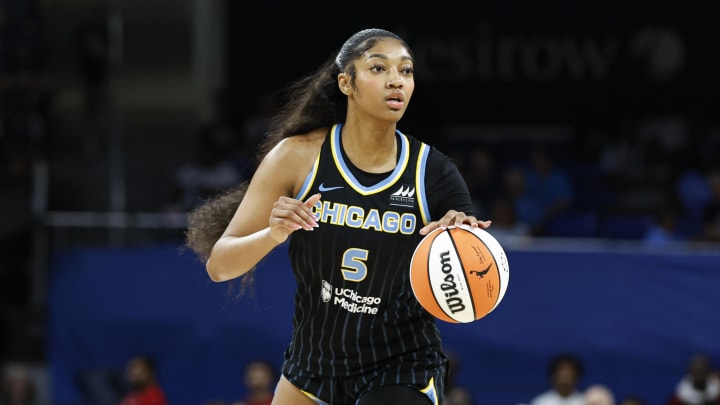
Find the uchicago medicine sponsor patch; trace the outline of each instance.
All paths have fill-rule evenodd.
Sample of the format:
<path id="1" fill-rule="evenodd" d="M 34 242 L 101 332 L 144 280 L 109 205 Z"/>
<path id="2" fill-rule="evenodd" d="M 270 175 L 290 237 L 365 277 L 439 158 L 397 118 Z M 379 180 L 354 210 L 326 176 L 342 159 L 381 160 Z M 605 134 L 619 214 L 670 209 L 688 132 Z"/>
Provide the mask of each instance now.
<path id="1" fill-rule="evenodd" d="M 382 299 L 378 297 L 366 296 L 359 295 L 355 290 L 347 288 L 334 288 L 328 281 L 322 280 L 322 301 L 332 305 L 336 305 L 352 313 L 358 313 L 374 315 L 378 313 Z"/>

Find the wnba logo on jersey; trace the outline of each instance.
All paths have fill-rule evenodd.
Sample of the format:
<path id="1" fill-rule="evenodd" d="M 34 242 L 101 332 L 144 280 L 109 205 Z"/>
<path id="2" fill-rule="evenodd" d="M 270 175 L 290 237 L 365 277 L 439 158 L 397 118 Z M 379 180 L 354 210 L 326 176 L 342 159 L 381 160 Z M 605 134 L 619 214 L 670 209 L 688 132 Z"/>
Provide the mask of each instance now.
<path id="1" fill-rule="evenodd" d="M 331 300 L 332 296 L 332 285 L 328 282 L 326 280 L 322 280 L 322 291 L 321 295 L 323 303 L 324 302 L 328 302 Z"/>
<path id="2" fill-rule="evenodd" d="M 401 187 L 390 196 L 390 205 L 408 207 L 412 208 L 415 204 L 415 188 L 407 185 L 401 185 Z"/>

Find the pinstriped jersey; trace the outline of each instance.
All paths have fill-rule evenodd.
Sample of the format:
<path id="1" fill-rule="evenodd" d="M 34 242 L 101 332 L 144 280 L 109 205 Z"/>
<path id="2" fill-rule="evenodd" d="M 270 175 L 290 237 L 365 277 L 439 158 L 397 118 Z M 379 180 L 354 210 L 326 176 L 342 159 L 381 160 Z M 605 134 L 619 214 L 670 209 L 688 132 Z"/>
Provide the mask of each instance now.
<path id="1" fill-rule="evenodd" d="M 296 198 L 303 200 L 318 191 L 323 195 L 313 209 L 320 225 L 312 231 L 295 231 L 290 238 L 289 253 L 297 284 L 292 342 L 286 351 L 283 370 L 289 374 L 303 371 L 322 376 L 351 376 L 373 371 L 390 361 L 416 352 L 418 362 L 425 362 L 440 350 L 441 342 L 434 318 L 422 308 L 412 294 L 409 276 L 410 260 L 416 246 L 422 238 L 418 230 L 431 220 L 426 193 L 425 178 L 430 147 L 416 139 L 397 131 L 398 161 L 395 169 L 370 185 L 361 183 L 351 169 L 351 163 L 344 157 L 341 144 L 341 124 L 336 124 L 329 132 L 311 171 Z"/>

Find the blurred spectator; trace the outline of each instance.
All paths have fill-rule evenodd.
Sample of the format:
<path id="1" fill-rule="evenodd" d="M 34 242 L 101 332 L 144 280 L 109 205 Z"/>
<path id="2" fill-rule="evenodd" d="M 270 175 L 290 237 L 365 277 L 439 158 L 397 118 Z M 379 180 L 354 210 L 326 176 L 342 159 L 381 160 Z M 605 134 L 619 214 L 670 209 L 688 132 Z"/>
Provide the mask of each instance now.
<path id="1" fill-rule="evenodd" d="M 690 240 L 694 240 L 701 239 L 703 235 L 703 216 L 704 212 L 712 200 L 712 195 L 706 169 L 697 167 L 697 165 L 689 164 L 679 168 L 674 184 L 674 198 L 678 204 L 678 213 L 679 227 L 684 235 Z"/>
<path id="2" fill-rule="evenodd" d="M 675 183 L 675 192 L 682 208 L 682 213 L 684 217 L 690 220 L 700 220 L 705 209 L 712 199 L 712 195 L 705 171 L 695 167 L 690 167 L 681 168 Z"/>
<path id="3" fill-rule="evenodd" d="M 489 215 L 485 217 L 493 221 L 492 227 L 487 229 L 501 244 L 510 239 L 520 237 L 524 237 L 529 235 L 529 227 L 524 223 L 518 221 L 512 199 L 509 197 L 500 196 L 495 198 L 490 207 Z"/>
<path id="4" fill-rule="evenodd" d="M 580 359 L 575 355 L 568 353 L 563 353 L 557 355 L 551 359 L 548 369 L 548 375 L 551 387 L 546 391 L 533 398 L 529 405 L 584 405 L 584 396 L 579 388 L 579 384 L 584 372 L 583 365 Z"/>
<path id="5" fill-rule="evenodd" d="M 639 139 L 642 150 L 643 173 L 642 174 L 643 178 L 650 183 L 659 185 L 666 184 L 672 180 L 673 171 L 677 170 L 675 163 L 681 161 L 681 157 L 677 155 L 678 151 L 684 150 L 684 143 L 680 140 L 674 141 L 663 137 L 665 136 L 682 138 L 685 131 L 680 128 L 673 128 L 677 125 L 669 121 L 667 122 L 658 122 L 658 126 L 653 128 L 641 127 L 638 135 L 641 136 L 644 134 L 648 137 Z M 667 126 L 667 131 L 662 130 L 663 126 Z M 673 146 L 676 142 L 680 142 L 677 146 Z M 657 132 L 657 136 L 652 135 Z"/>
<path id="6" fill-rule="evenodd" d="M 615 405 L 615 398 L 613 393 L 607 386 L 600 384 L 596 384 L 589 387 L 584 391 L 584 395 L 585 405 Z"/>
<path id="7" fill-rule="evenodd" d="M 634 144 L 627 134 L 627 129 L 622 127 L 615 130 L 610 130 L 605 133 L 607 137 L 603 139 L 602 143 L 598 146 L 601 150 L 598 157 L 597 164 L 604 174 L 606 174 L 610 179 L 617 180 L 621 176 L 638 176 L 642 168 L 641 162 L 636 158 L 640 153 L 638 146 Z"/>
<path id="8" fill-rule="evenodd" d="M 713 370 L 710 358 L 704 354 L 695 354 L 689 360 L 686 373 L 678 383 L 672 396 L 666 405 L 720 405 L 720 377 Z"/>
<path id="9" fill-rule="evenodd" d="M 542 236 L 545 225 L 555 217 L 569 209 L 573 200 L 573 185 L 565 172 L 555 166 L 550 156 L 545 148 L 539 146 L 532 149 L 530 159 L 530 164 L 526 169 L 516 168 L 511 168 L 506 172 L 505 183 L 507 189 L 514 197 L 517 216 L 519 221 L 530 226 L 530 235 Z"/>
<path id="10" fill-rule="evenodd" d="M 535 211 L 530 201 L 523 197 L 526 193 L 526 177 L 523 169 L 518 166 L 509 166 L 503 174 L 504 188 L 512 203 L 516 221 L 521 223 L 530 229 L 529 215 L 528 212 Z"/>
<path id="11" fill-rule="evenodd" d="M 261 360 L 256 360 L 247 364 L 244 375 L 244 384 L 247 390 L 246 397 L 242 400 L 234 402 L 233 405 L 271 405 L 274 394 L 274 389 L 276 382 L 277 374 L 274 368 L 269 362 Z"/>
<path id="12" fill-rule="evenodd" d="M 168 401 L 164 392 L 158 383 L 156 373 L 156 365 L 154 360 L 148 356 L 140 355 L 129 360 L 126 370 L 126 375 L 130 388 L 130 392 L 125 395 L 119 405 L 168 405 Z"/>
<path id="13" fill-rule="evenodd" d="M 661 246 L 686 240 L 685 236 L 678 232 L 678 214 L 670 208 L 660 209 L 654 216 L 643 237 L 643 241 L 645 245 L 653 247 Z"/>
<path id="14" fill-rule="evenodd" d="M 461 168 L 465 179 L 474 202 L 476 215 L 479 217 L 487 217 L 491 211 L 493 203 L 497 195 L 502 193 L 503 183 L 498 168 L 498 164 L 490 149 L 483 146 L 476 146 L 471 148 L 469 155 Z"/>
<path id="15" fill-rule="evenodd" d="M 9 367 L 4 371 L 2 383 L 0 387 L 0 405 L 34 405 L 38 404 L 35 381 L 24 370 L 17 368 Z"/>

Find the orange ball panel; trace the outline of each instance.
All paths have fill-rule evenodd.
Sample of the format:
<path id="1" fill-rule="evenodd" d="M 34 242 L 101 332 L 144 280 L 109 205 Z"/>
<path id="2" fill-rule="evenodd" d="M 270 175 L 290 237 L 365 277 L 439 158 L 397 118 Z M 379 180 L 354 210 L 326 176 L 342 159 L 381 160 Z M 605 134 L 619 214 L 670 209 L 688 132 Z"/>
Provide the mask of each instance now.
<path id="1" fill-rule="evenodd" d="M 500 278 L 495 257 L 483 241 L 471 231 L 463 228 L 453 228 L 449 230 L 457 248 L 458 255 L 463 266 L 467 284 L 472 296 L 476 319 L 483 317 L 493 309 L 498 299 L 500 288 Z"/>
<path id="2" fill-rule="evenodd" d="M 431 287 L 429 272 L 429 258 L 432 245 L 436 238 L 445 230 L 439 228 L 424 237 L 418 245 L 413 256 L 411 263 L 411 285 L 415 296 L 423 308 L 435 317 L 444 321 L 454 323 L 458 322 L 446 315 L 442 309 L 438 304 Z"/>

